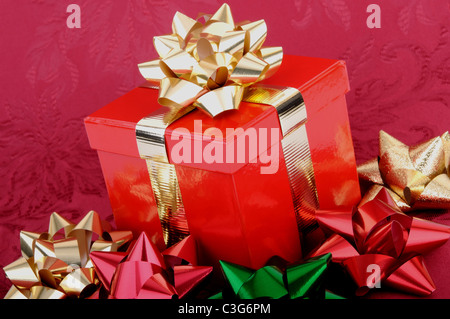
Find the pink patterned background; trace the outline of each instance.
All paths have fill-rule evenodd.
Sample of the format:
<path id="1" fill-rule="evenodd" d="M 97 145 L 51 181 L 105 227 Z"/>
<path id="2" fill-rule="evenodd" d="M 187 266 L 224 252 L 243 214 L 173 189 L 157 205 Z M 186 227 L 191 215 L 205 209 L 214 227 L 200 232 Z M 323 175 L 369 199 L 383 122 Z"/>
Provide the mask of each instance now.
<path id="1" fill-rule="evenodd" d="M 197 0 L 129 0 L 1 0 L 0 5 L 0 222 L 0 268 L 20 257 L 19 230 L 42 232 L 48 228 L 48 216 L 55 211 L 75 222 L 93 208 L 109 221 L 113 221 L 108 199 L 97 155 L 89 146 L 83 123 L 83 118 L 142 82 L 136 64 L 156 58 L 152 42 L 153 36 L 169 33 L 173 15 L 177 10 L 195 18 L 198 12 L 214 13 L 223 1 Z M 253 0 L 228 0 L 237 21 L 265 19 L 269 29 L 267 45 L 282 45 L 287 54 L 324 57 L 346 60 L 352 89 L 347 98 L 357 160 L 361 162 L 378 155 L 378 130 L 383 129 L 406 143 L 414 144 L 441 134 L 450 128 L 450 0 Z M 437 290 L 431 297 L 450 298 L 450 277 L 446 273 L 450 260 L 450 243 L 426 256 L 428 268 L 437 285 Z M 67 6 L 76 2 L 81 8 L 81 29 L 70 29 L 66 26 Z M 368 29 L 366 6 L 376 2 L 381 8 L 381 29 Z M 0 298 L 9 290 L 10 283 L 0 271 Z M 450 225 L 448 214 L 440 212 L 425 216 Z M 373 296 L 407 298 L 406 295 L 375 292 Z"/>

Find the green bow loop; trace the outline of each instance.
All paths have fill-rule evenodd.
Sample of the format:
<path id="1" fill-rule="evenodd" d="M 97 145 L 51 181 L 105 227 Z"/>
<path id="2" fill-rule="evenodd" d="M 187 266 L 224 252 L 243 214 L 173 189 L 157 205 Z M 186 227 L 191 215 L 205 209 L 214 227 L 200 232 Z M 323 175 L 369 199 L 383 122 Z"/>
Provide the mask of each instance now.
<path id="1" fill-rule="evenodd" d="M 289 294 L 284 284 L 283 277 L 283 273 L 277 266 L 265 266 L 255 271 L 239 265 L 221 261 L 222 270 L 234 293 L 240 299 L 249 299 L 266 298 L 279 299 Z"/>
<path id="2" fill-rule="evenodd" d="M 330 300 L 341 300 L 346 298 L 343 297 L 338 295 L 331 292 L 327 290 L 325 292 L 325 299 Z"/>
<path id="3" fill-rule="evenodd" d="M 312 258 L 307 260 L 303 263 L 287 267 L 286 274 L 290 297 L 291 299 L 302 298 L 306 296 L 319 294 L 319 290 L 325 291 L 322 289 L 323 278 L 326 271 L 331 260 L 331 255 L 329 252 L 328 254 Z"/>
<path id="4" fill-rule="evenodd" d="M 325 290 L 324 285 L 324 278 L 331 259 L 331 254 L 327 254 L 311 258 L 302 262 L 288 265 L 275 258 L 270 261 L 267 265 L 259 269 L 255 270 L 225 261 L 220 261 L 223 274 L 228 284 L 230 292 L 226 291 L 221 292 L 209 298 L 211 299 L 224 299 L 228 293 L 239 299 L 256 299 L 260 298 L 277 299 L 285 298 L 292 299 L 340 299 L 341 297 Z"/>

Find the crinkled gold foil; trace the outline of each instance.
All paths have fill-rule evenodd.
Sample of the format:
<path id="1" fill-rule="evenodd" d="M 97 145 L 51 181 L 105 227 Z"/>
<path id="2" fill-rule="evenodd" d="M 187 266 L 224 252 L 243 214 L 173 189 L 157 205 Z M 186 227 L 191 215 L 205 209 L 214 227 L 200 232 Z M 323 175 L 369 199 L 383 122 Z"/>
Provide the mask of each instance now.
<path id="1" fill-rule="evenodd" d="M 380 131 L 379 141 L 380 145 L 380 154 L 378 159 L 373 159 L 359 166 L 358 171 L 360 180 L 385 186 L 390 192 L 399 207 L 405 212 L 417 209 L 445 209 L 450 208 L 450 141 L 448 132 L 415 146 L 407 146 L 384 131 Z"/>

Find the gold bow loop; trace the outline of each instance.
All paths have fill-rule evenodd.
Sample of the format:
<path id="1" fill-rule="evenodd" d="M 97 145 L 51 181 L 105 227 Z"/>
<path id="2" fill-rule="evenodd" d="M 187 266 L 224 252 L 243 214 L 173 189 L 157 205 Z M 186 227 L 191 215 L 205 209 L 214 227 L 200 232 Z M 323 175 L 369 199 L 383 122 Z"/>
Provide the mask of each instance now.
<path id="1" fill-rule="evenodd" d="M 361 181 L 386 186 L 398 205 L 404 212 L 416 209 L 450 209 L 450 136 L 448 132 L 415 146 L 407 146 L 384 131 L 380 131 L 379 141 L 380 145 L 380 152 L 379 157 L 368 161 L 358 167 L 358 173 Z"/>
<path id="2" fill-rule="evenodd" d="M 267 27 L 264 19 L 253 22 L 234 23 L 230 8 L 227 4 L 223 4 L 213 16 L 201 15 L 205 20 L 204 24 L 179 12 L 174 15 L 172 26 L 172 34 L 154 37 L 154 45 L 160 59 L 138 64 L 141 73 L 151 86 L 159 86 L 158 104 L 171 108 L 172 119 L 181 113 L 191 110 L 196 107 L 201 109 L 213 117 L 227 110 L 237 109 L 243 97 L 245 88 L 274 74 L 280 66 L 283 58 L 283 51 L 281 47 L 262 47 L 267 35 Z"/>

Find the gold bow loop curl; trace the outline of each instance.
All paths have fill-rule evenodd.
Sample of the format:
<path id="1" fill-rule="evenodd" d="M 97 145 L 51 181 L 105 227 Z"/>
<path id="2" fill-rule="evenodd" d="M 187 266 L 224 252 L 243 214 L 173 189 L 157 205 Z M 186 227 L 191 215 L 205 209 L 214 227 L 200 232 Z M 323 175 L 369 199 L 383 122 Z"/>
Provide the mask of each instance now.
<path id="1" fill-rule="evenodd" d="M 4 299 L 44 299 L 83 298 L 89 297 L 97 288 L 99 281 L 95 273 L 93 265 L 88 254 L 93 251 L 117 251 L 131 241 L 133 236 L 131 231 L 112 230 L 111 225 L 105 221 L 94 211 L 89 211 L 78 224 L 74 224 L 57 213 L 53 213 L 50 217 L 48 232 L 38 233 L 26 231 L 20 231 L 20 243 L 22 256 L 4 268 L 6 276 L 13 284 Z"/>
<path id="2" fill-rule="evenodd" d="M 172 34 L 154 37 L 154 46 L 160 57 L 155 60 L 144 63 L 138 65 L 140 72 L 150 86 L 159 86 L 159 92 L 158 103 L 171 109 L 169 119 L 164 119 L 168 122 L 197 107 L 213 117 L 227 110 L 238 109 L 246 88 L 251 85 L 273 75 L 280 67 L 283 57 L 283 51 L 281 47 L 262 47 L 267 35 L 267 27 L 265 21 L 245 22 L 235 24 L 230 8 L 227 4 L 223 4 L 213 16 L 201 15 L 207 21 L 203 24 L 179 12 L 174 15 L 172 26 Z"/>

